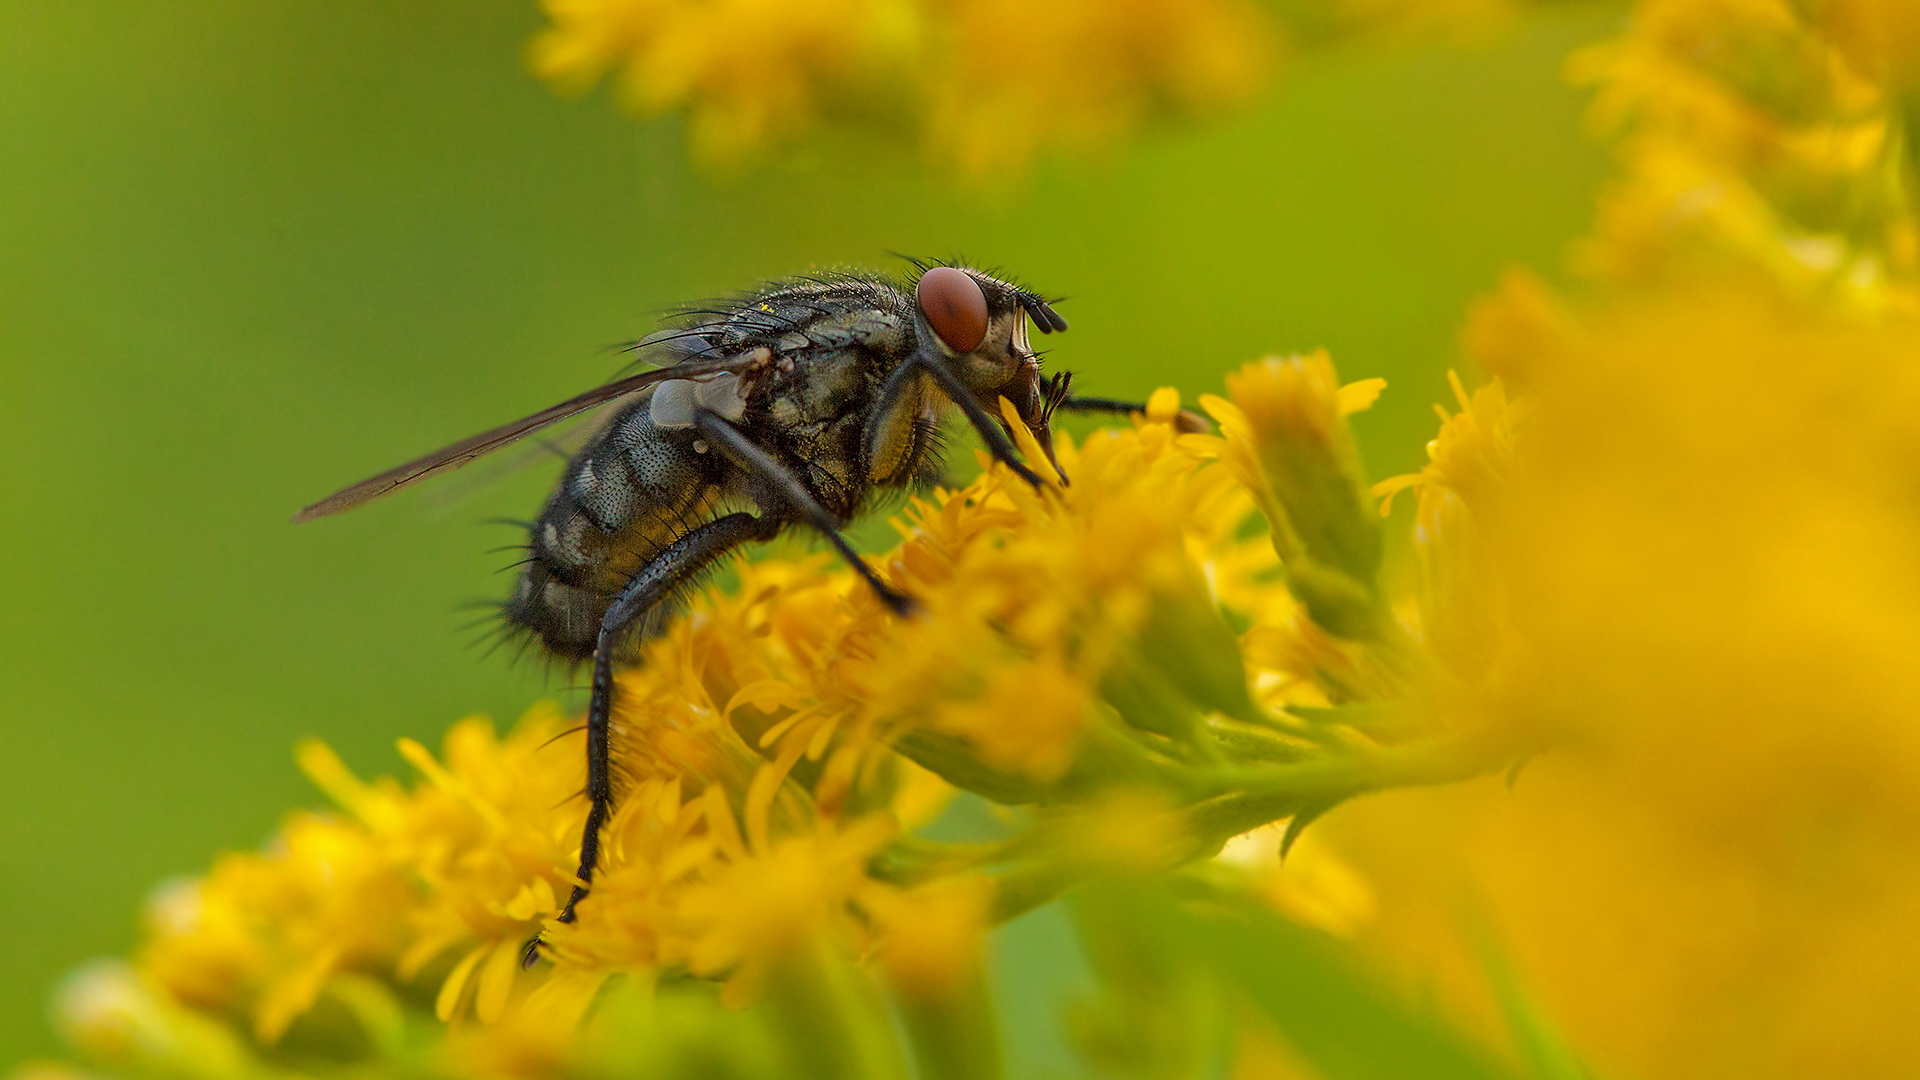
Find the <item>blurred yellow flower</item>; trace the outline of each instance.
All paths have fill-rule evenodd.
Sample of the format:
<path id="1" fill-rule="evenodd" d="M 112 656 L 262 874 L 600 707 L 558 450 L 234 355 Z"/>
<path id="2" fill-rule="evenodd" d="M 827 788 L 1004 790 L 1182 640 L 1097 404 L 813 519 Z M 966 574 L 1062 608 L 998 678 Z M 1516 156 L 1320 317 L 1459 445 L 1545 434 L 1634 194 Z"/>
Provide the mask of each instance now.
<path id="1" fill-rule="evenodd" d="M 683 108 L 689 112 L 689 139 L 697 155 L 710 163 L 731 164 L 763 145 L 786 138 L 810 125 L 827 104 L 854 99 L 865 84 L 877 83 L 915 51 L 921 15 L 914 0 L 810 0 L 804 3 L 757 0 L 543 0 L 552 25 L 531 47 L 535 72 L 563 86 L 584 90 L 610 71 L 619 70 L 623 100 L 638 111 L 654 113 Z"/>
<path id="2" fill-rule="evenodd" d="M 1129 134 L 1154 115 L 1203 111 L 1246 99 L 1266 83 L 1276 50 L 1271 16 L 1249 0 L 1073 0 L 1040 5 L 1013 0 L 925 0 L 938 52 L 921 62 L 927 74 L 928 138 L 935 158 L 974 180 L 1021 175 L 1043 149 L 1100 147 Z"/>
<path id="3" fill-rule="evenodd" d="M 1100 151 L 1165 119 L 1207 115 L 1248 101 L 1266 85 L 1289 50 L 1358 36 L 1416 38 L 1477 33 L 1511 19 L 1530 0 L 1306 0 L 1274 5 L 1252 0 L 1069 0 L 1037 5 L 1008 0 L 836 0 L 799 4 L 749 0 L 540 0 L 550 23 L 529 48 L 533 70 L 562 90 L 584 91 L 611 74 L 622 102 L 640 114 L 685 113 L 693 157 L 709 166 L 734 167 L 757 152 L 787 146 L 822 125 L 835 124 L 918 140 L 929 163 L 973 185 L 1005 186 L 1024 177 L 1043 153 Z"/>
<path id="4" fill-rule="evenodd" d="M 1849 62 L 1867 75 L 1889 85 L 1910 90 L 1920 85 L 1920 7 L 1903 0 L 1801 0 L 1798 6 L 1809 14 L 1814 23 L 1847 55 Z"/>
<path id="5" fill-rule="evenodd" d="M 563 87 L 582 89 L 618 70 L 623 100 L 640 113 L 686 110 L 692 149 L 706 163 L 733 164 L 762 147 L 788 142 L 829 114 L 892 127 L 922 112 L 931 156 L 970 180 L 1003 180 L 1023 173 L 1043 148 L 1103 146 L 1157 113 L 1198 110 L 1243 99 L 1264 82 L 1272 51 L 1270 19 L 1249 0 L 1127 0 L 1113 4 L 1079 0 L 1035 7 L 998 0 L 844 0 L 797 4 L 755 0 L 543 0 L 552 25 L 532 45 L 535 72 Z"/>
<path id="6" fill-rule="evenodd" d="M 1612 283 L 1644 288 L 1695 273 L 1754 272 L 1814 302 L 1838 301 L 1862 312 L 1920 309 L 1910 165 L 1905 161 L 1894 67 L 1885 63 L 1858 65 L 1860 28 L 1903 25 L 1904 16 L 1883 15 L 1872 3 L 1793 4 L 1786 0 L 1641 0 L 1628 33 L 1573 57 L 1573 77 L 1597 87 L 1591 120 L 1601 132 L 1618 135 L 1624 174 L 1602 200 L 1596 232 L 1576 256 L 1576 266 Z M 1826 21 L 1807 19 L 1807 7 L 1820 9 Z"/>
<path id="7" fill-rule="evenodd" d="M 1444 972 L 1444 998 L 1462 1009 L 1486 998 L 1476 930 L 1455 920 L 1458 905 L 1480 912 L 1542 1002 L 1605 1072 L 1655 1077 L 1899 1075 L 1919 1048 L 1902 1016 L 1920 991 L 1920 957 L 1906 928 L 1920 907 L 1920 731 L 1911 662 L 1920 654 L 1920 520 L 1900 493 L 1920 490 L 1920 323 L 1900 319 L 1872 328 L 1739 289 L 1705 289 L 1588 316 L 1581 362 L 1537 371 L 1522 439 L 1500 470 L 1472 469 L 1498 490 L 1498 515 L 1462 486 L 1460 503 L 1497 557 L 1502 640 L 1521 640 L 1477 700 L 1509 724 L 1552 727 L 1564 746 L 1527 767 L 1510 795 L 1493 790 L 1404 795 L 1354 808 L 1328 826 L 1380 897 L 1379 939 L 1423 978 Z M 1421 500 L 1452 498 L 1453 454 L 1438 448 Z M 1497 415 L 1495 388 L 1480 389 L 1449 430 L 1482 409 Z"/>
<path id="8" fill-rule="evenodd" d="M 148 909 L 148 940 L 140 964 L 152 980 L 182 1002 L 201 1009 L 246 1018 L 260 1041 L 274 1043 L 296 1017 L 312 1007 L 334 974 L 389 967 L 408 944 L 406 918 L 415 896 L 404 867 L 364 832 L 332 819 L 305 815 L 294 818 L 277 838 L 276 850 L 258 855 L 233 855 L 218 862 L 205 880 L 163 888 Z"/>

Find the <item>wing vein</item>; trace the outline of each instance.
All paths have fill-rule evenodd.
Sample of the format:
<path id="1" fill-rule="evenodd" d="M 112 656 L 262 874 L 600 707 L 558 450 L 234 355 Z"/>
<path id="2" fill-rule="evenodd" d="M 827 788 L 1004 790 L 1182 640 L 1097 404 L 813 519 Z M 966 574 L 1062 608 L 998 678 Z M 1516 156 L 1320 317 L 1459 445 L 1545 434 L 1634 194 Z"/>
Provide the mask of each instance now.
<path id="1" fill-rule="evenodd" d="M 680 380 L 740 371 L 760 361 L 755 351 L 738 356 L 715 360 L 685 362 L 615 380 L 518 420 L 459 441 L 343 489 L 302 509 L 291 518 L 295 524 L 353 509 L 431 476 L 457 469 L 486 454 L 510 444 L 535 431 L 663 381 Z"/>

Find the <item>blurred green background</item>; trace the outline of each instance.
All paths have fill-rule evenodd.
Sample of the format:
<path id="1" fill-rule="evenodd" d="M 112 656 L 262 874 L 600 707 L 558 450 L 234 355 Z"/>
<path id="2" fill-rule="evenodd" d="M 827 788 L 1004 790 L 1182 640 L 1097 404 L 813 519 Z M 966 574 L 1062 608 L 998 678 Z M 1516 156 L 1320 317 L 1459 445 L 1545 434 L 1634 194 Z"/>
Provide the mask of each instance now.
<path id="1" fill-rule="evenodd" d="M 602 346 L 643 334 L 660 307 L 826 262 L 889 264 L 884 252 L 965 253 L 1062 295 L 1073 328 L 1052 354 L 1089 392 L 1139 396 L 1158 384 L 1215 392 L 1225 369 L 1267 351 L 1329 346 L 1346 378 L 1385 375 L 1389 394 L 1359 423 L 1374 476 L 1417 466 L 1466 303 L 1514 260 L 1548 265 L 1587 221 L 1604 161 L 1579 134 L 1580 95 L 1560 82 L 1560 57 L 1613 26 L 1611 7 L 1561 7 L 1484 41 L 1425 50 L 1342 52 L 1297 60 L 1274 92 L 1243 114 L 1153 135 L 1098 162 L 1051 163 L 1010 194 L 982 201 L 923 171 L 910 150 L 840 136 L 741 178 L 717 183 L 688 167 L 674 121 L 633 122 L 605 100 L 562 101 L 524 72 L 523 45 L 541 24 L 533 0 L 0 0 L 0 636 L 0 934 L 0 1067 L 55 1047 L 43 1004 L 59 976 L 85 957 L 132 947 L 142 898 L 159 880 L 200 870 L 217 851 L 258 845 L 288 808 L 317 802 L 290 760 L 298 737 L 321 735 L 363 772 L 397 772 L 396 736 L 428 739 L 472 711 L 509 720 L 539 696 L 565 690 L 535 665 L 480 659 L 457 605 L 502 592 L 509 531 L 477 521 L 530 514 L 555 470 L 547 464 L 486 486 L 452 482 L 315 525 L 287 525 L 290 511 L 346 482 L 578 391 L 621 366 Z M 1007 1009 L 1044 1023 L 1062 947 L 1044 919 L 1009 929 Z M 1043 1052 L 1016 1028 L 1014 1054 Z"/>

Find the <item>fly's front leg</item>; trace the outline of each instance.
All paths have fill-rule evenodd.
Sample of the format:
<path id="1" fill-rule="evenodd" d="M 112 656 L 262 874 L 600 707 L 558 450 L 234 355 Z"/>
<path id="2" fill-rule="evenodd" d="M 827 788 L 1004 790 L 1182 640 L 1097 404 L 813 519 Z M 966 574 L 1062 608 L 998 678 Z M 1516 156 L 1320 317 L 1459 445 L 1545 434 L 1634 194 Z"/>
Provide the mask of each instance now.
<path id="1" fill-rule="evenodd" d="M 977 431 L 994 460 L 1001 462 L 1037 489 L 1046 486 L 1041 477 L 1020 460 L 1009 436 L 947 365 L 922 353 L 917 353 L 897 367 L 883 385 L 876 403 L 876 414 L 885 416 L 901 407 L 917 373 L 924 372 L 944 394 L 957 405 L 972 427 Z M 870 440 L 869 452 L 874 448 Z"/>
<path id="2" fill-rule="evenodd" d="M 885 583 L 846 541 L 840 530 L 842 522 L 824 508 L 794 474 L 726 419 L 709 410 L 701 409 L 695 413 L 695 427 L 731 460 L 770 488 L 788 504 L 794 516 L 819 531 L 875 591 L 884 603 L 898 615 L 910 614 L 914 607 L 911 598 Z"/>
<path id="3" fill-rule="evenodd" d="M 588 813 L 583 832 L 575 885 L 556 921 L 569 924 L 576 919 L 578 904 L 588 895 L 599 858 L 600 834 L 612 814 L 613 802 L 610 756 L 610 725 L 614 688 L 612 658 L 628 629 L 691 581 L 720 555 L 746 541 L 770 538 L 782 523 L 777 519 L 737 512 L 703 524 L 670 545 L 637 572 L 602 618 L 594 651 L 590 701 L 586 724 Z M 544 936 L 536 935 L 523 950 L 522 965 L 529 967 L 538 960 Z"/>
<path id="4" fill-rule="evenodd" d="M 1076 395 L 1067 397 L 1058 405 L 1058 409 L 1069 412 L 1115 414 L 1146 414 L 1147 408 L 1145 403 L 1098 397 L 1085 397 Z M 1176 428 L 1183 434 L 1203 434 L 1212 431 L 1212 425 L 1202 416 L 1183 408 L 1175 417 Z"/>
<path id="5" fill-rule="evenodd" d="M 1145 413 L 1146 409 L 1145 403 L 1115 399 L 1074 395 L 1067 398 L 1058 407 L 1068 412 L 1087 412 L 1116 414 Z"/>

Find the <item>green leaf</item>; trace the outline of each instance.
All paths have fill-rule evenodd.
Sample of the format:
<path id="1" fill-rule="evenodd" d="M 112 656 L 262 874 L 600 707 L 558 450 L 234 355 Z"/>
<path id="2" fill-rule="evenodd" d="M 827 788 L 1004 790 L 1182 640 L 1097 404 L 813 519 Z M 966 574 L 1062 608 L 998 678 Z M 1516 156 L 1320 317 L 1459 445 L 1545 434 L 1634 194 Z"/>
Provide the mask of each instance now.
<path id="1" fill-rule="evenodd" d="M 1314 801 L 1305 805 L 1290 818 L 1282 838 L 1279 849 L 1279 856 L 1284 861 L 1295 843 L 1307 826 L 1344 801 L 1349 796 L 1336 796 Z"/>

